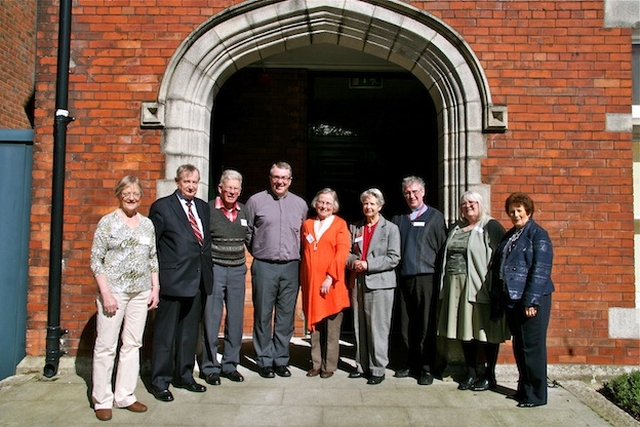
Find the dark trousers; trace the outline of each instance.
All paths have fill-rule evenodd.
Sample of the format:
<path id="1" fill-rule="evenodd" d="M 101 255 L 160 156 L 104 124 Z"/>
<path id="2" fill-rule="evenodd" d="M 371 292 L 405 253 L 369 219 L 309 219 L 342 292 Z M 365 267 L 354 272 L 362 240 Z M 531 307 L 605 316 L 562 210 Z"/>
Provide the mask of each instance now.
<path id="1" fill-rule="evenodd" d="M 400 294 L 399 305 L 402 337 L 407 350 L 407 367 L 417 374 L 421 371 L 430 372 L 435 359 L 436 345 L 435 347 L 434 312 L 433 308 L 436 297 L 436 293 L 434 289 L 434 273 L 421 275 L 401 277 L 399 290 Z"/>
<path id="2" fill-rule="evenodd" d="M 152 386 L 158 390 L 167 389 L 171 381 L 183 384 L 189 384 L 194 382 L 193 374 L 197 342 L 202 309 L 201 290 L 193 297 L 178 297 L 160 296 L 160 302 L 155 314 L 152 344 L 151 379 Z"/>
<path id="3" fill-rule="evenodd" d="M 524 307 L 519 301 L 506 307 L 506 316 L 509 328 L 513 337 L 512 342 L 514 354 L 519 373 L 518 388 L 517 392 L 525 401 L 538 404 L 547 404 L 547 360 L 546 337 L 549 322 L 551 305 L 551 294 L 540 297 L 540 303 L 536 316 L 529 318 L 524 314 Z"/>

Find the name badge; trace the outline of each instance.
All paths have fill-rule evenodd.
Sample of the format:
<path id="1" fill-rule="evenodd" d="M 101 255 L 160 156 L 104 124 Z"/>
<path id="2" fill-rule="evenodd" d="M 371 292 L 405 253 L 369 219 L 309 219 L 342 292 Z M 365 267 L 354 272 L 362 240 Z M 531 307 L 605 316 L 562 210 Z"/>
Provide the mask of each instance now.
<path id="1" fill-rule="evenodd" d="M 310 243 L 313 243 L 314 239 L 313 235 L 309 234 L 306 236 L 306 240 Z"/>
<path id="2" fill-rule="evenodd" d="M 417 227 L 423 227 L 425 226 L 425 222 L 423 221 L 414 221 L 413 223 L 412 221 L 412 226 Z"/>
<path id="3" fill-rule="evenodd" d="M 473 230 L 479 233 L 483 234 L 484 232 L 483 228 L 478 225 L 476 225 Z"/>
<path id="4" fill-rule="evenodd" d="M 246 227 L 248 224 L 246 219 L 242 218 L 241 221 L 241 226 Z"/>
<path id="5" fill-rule="evenodd" d="M 145 236 L 141 236 L 139 240 L 142 245 L 150 245 L 151 243 L 151 241 L 150 237 Z"/>
<path id="6" fill-rule="evenodd" d="M 362 242 L 363 238 L 363 236 L 359 235 L 360 236 L 356 236 L 356 238 L 354 240 L 355 244 L 356 243 Z"/>

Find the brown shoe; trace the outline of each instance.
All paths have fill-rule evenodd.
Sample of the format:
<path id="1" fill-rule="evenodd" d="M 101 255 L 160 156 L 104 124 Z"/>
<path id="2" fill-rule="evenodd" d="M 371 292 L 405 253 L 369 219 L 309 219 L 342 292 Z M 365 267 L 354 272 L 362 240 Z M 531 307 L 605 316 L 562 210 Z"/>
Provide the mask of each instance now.
<path id="1" fill-rule="evenodd" d="M 95 412 L 96 418 L 101 421 L 108 421 L 112 419 L 112 409 L 96 409 Z"/>
<path id="2" fill-rule="evenodd" d="M 320 375 L 321 378 L 326 379 L 332 377 L 334 373 L 332 372 L 323 371 Z"/>
<path id="3" fill-rule="evenodd" d="M 134 403 L 124 408 L 132 412 L 138 413 L 142 413 L 147 411 L 147 406 L 142 403 L 138 401 L 135 401 Z"/>
<path id="4" fill-rule="evenodd" d="M 308 371 L 306 375 L 308 377 L 313 377 L 317 376 L 321 373 L 320 369 L 312 369 Z"/>

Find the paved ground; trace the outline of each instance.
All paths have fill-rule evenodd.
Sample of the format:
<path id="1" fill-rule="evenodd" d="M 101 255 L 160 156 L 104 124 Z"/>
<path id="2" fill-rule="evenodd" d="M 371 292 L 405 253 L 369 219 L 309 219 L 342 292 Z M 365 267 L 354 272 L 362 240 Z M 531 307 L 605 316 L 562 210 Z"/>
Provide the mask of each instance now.
<path id="1" fill-rule="evenodd" d="M 549 404 L 543 407 L 524 409 L 516 408 L 516 402 L 505 397 L 515 391 L 513 366 L 502 366 L 498 372 L 499 388 L 495 391 L 475 392 L 457 390 L 457 383 L 447 376 L 430 386 L 419 386 L 414 379 L 393 379 L 393 371 L 387 371 L 387 379 L 380 385 L 367 385 L 365 379 L 347 379 L 347 370 L 354 362 L 346 357 L 340 369 L 331 379 L 307 378 L 305 374 L 308 367 L 305 363 L 291 364 L 292 378 L 262 379 L 248 359 L 239 369 L 246 379 L 243 383 L 233 383 L 224 379 L 221 386 L 209 386 L 206 393 L 191 393 L 184 390 L 172 389 L 176 401 L 168 403 L 156 401 L 146 388 L 141 378 L 137 391 L 137 398 L 150 407 L 147 413 L 137 414 L 115 409 L 110 425 L 286 427 L 297 426 L 472 426 L 476 427 L 579 426 L 640 426 L 637 422 L 595 391 L 596 387 L 577 380 L 562 381 L 549 389 Z M 41 371 L 17 375 L 0 382 L 0 426 L 81 426 L 103 424 L 95 418 L 89 402 L 89 375 L 80 365 L 66 366 L 62 362 L 57 376 L 50 379 L 43 377 Z"/>

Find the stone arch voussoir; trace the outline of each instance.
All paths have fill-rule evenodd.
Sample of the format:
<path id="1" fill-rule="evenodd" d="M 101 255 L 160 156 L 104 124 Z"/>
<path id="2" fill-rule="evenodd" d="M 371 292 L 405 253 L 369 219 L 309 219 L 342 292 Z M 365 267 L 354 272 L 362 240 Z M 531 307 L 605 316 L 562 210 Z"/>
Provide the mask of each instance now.
<path id="1" fill-rule="evenodd" d="M 372 55 L 400 66 L 415 75 L 429 91 L 437 108 L 439 131 L 438 147 L 442 179 L 439 189 L 445 215 L 450 219 L 454 219 L 460 193 L 472 188 L 484 194 L 489 201 L 490 188 L 481 182 L 480 162 L 486 155 L 486 132 L 505 132 L 507 123 L 506 106 L 492 106 L 488 84 L 477 59 L 470 48 L 454 30 L 430 14 L 398 1 L 382 0 L 337 0 L 333 1 L 251 0 L 228 9 L 206 21 L 185 40 L 174 54 L 162 80 L 157 102 L 143 104 L 142 126 L 164 127 L 162 148 L 166 158 L 166 179 L 158 182 L 158 198 L 175 190 L 173 179 L 177 167 L 184 162 L 194 163 L 202 171 L 201 197 L 208 193 L 209 138 L 212 106 L 217 93 L 228 78 L 243 67 L 272 55 L 315 44 L 330 44 Z"/>

